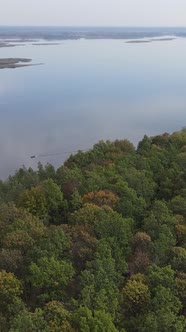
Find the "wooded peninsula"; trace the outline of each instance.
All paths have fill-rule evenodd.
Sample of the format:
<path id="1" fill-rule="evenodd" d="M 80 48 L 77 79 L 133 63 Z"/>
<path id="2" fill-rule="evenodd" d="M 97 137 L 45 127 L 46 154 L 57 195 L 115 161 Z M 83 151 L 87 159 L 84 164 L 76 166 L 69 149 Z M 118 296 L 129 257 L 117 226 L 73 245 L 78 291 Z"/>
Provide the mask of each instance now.
<path id="1" fill-rule="evenodd" d="M 37 170 L 23 167 L 5 181 L 0 181 L 0 331 L 21 332 L 29 331 L 56 332 L 64 331 L 69 332 L 186 332 L 186 129 L 170 134 L 166 133 L 153 137 L 144 136 L 136 148 L 128 140 L 100 141 L 90 151 L 73 154 L 57 171 L 50 163 L 44 166 L 39 162 Z"/>

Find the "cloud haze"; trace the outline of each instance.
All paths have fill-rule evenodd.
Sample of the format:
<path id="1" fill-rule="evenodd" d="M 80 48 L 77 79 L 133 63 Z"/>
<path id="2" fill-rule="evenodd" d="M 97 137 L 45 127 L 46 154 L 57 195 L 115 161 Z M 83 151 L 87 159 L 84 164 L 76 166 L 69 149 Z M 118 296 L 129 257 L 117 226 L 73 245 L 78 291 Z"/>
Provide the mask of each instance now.
<path id="1" fill-rule="evenodd" d="M 67 25 L 80 26 L 186 26 L 186 0 L 29 0 L 0 0 L 1 9 L 0 12 L 0 25 L 58 25 L 63 26 Z"/>

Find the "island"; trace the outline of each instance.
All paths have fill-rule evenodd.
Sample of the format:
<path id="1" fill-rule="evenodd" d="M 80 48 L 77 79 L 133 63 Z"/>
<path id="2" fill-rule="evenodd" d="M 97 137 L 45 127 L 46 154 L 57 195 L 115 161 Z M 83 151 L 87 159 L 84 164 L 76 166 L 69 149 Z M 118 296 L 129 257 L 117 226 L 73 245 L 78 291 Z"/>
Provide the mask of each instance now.
<path id="1" fill-rule="evenodd" d="M 61 43 L 34 43 L 31 45 L 36 46 L 50 46 L 63 44 Z"/>
<path id="2" fill-rule="evenodd" d="M 31 66 L 34 65 L 29 63 L 32 61 L 31 59 L 23 58 L 0 58 L 0 69 L 10 68 L 14 68 L 12 69 L 19 67 Z"/>
<path id="3" fill-rule="evenodd" d="M 171 41 L 177 39 L 173 37 L 166 37 L 164 38 L 159 38 L 145 39 L 129 40 L 126 41 L 126 43 L 133 43 L 131 44 L 136 43 L 136 44 L 140 43 L 148 43 L 155 42 L 159 41 L 157 42 L 162 41 L 162 42 L 165 41 Z"/>
<path id="4" fill-rule="evenodd" d="M 14 47 L 19 45 L 17 44 L 10 44 L 6 42 L 0 42 L 0 48 L 7 47 Z"/>
<path id="5" fill-rule="evenodd" d="M 125 42 L 128 43 L 133 43 L 131 44 L 135 43 L 137 44 L 140 43 L 149 43 L 153 40 L 129 40 Z"/>

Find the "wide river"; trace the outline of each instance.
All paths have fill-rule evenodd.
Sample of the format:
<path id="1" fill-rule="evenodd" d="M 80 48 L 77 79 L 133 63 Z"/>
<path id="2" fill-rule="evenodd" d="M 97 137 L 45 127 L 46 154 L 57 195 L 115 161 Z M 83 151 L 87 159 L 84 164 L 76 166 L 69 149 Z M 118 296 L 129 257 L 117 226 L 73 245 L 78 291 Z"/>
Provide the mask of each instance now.
<path id="1" fill-rule="evenodd" d="M 167 41 L 156 41 L 149 43 L 128 43 L 124 40 L 69 40 L 61 41 L 59 45 L 33 45 L 27 42 L 23 46 L 0 48 L 0 58 L 14 57 L 31 58 L 34 63 L 43 63 L 42 65 L 12 69 L 0 69 L 0 178 L 4 178 L 15 171 L 19 167 L 24 164 L 35 168 L 39 160 L 43 163 L 50 162 L 57 166 L 61 165 L 68 155 L 64 153 L 79 150 L 86 150 L 101 139 L 122 139 L 127 138 L 135 144 L 146 134 L 150 136 L 165 132 L 177 131 L 186 125 L 186 37 Z M 30 156 L 39 153 L 60 154 L 51 156 L 31 159 Z"/>

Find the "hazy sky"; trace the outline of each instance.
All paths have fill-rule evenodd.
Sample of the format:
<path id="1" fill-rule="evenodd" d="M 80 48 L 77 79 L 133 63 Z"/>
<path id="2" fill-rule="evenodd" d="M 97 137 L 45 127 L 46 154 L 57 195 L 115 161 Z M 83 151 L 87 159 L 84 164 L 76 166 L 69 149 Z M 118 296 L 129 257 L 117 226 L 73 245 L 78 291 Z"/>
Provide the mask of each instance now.
<path id="1" fill-rule="evenodd" d="M 104 26 L 186 26 L 186 0 L 0 0 L 0 25 L 57 25 Z"/>

